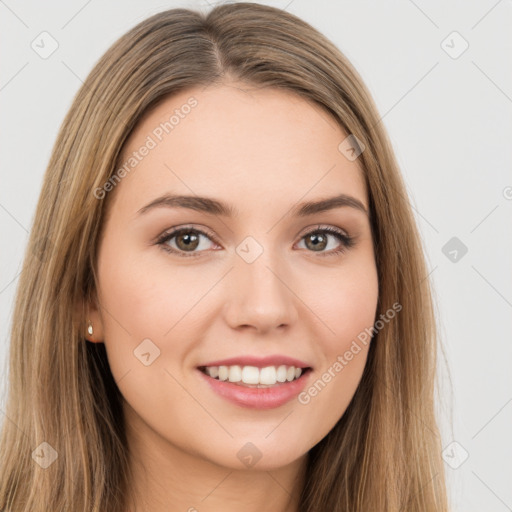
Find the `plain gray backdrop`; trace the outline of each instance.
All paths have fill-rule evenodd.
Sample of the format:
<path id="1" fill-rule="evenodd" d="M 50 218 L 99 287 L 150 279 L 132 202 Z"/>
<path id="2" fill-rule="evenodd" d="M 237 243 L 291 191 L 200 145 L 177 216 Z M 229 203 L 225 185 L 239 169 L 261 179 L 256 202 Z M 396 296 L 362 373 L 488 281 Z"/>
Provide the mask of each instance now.
<path id="1" fill-rule="evenodd" d="M 446 351 L 449 374 L 440 358 L 440 393 L 446 405 L 440 405 L 443 450 L 453 510 L 468 512 L 502 512 L 512 509 L 512 375 L 510 371 L 512 350 L 512 232 L 512 68 L 512 1 L 453 2 L 404 0 L 383 2 L 286 0 L 265 3 L 288 10 L 312 24 L 335 43 L 353 63 L 373 95 L 401 167 L 423 240 L 436 302 L 441 341 Z M 82 81 L 109 46 L 134 25 L 156 12 L 177 6 L 209 11 L 208 2 L 55 0 L 45 2 L 0 0 L 0 123 L 1 180 L 0 185 L 0 361 L 2 365 L 0 422 L 5 421 L 4 407 L 10 323 L 21 264 L 45 170 L 60 125 Z M 453 409 L 453 430 L 448 426 Z"/>

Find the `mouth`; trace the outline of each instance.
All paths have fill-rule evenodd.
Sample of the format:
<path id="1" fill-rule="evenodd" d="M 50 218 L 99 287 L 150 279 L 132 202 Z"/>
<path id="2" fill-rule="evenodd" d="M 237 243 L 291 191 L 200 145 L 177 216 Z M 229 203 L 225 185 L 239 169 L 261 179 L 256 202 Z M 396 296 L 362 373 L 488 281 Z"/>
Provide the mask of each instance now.
<path id="1" fill-rule="evenodd" d="M 252 388 L 267 388 L 278 387 L 288 383 L 296 381 L 302 378 L 307 374 L 312 371 L 311 367 L 297 367 L 290 365 L 285 365 L 260 367 L 248 365 L 247 366 L 235 365 L 228 366 L 224 365 L 218 366 L 199 366 L 197 369 L 212 379 L 222 382 L 227 382 L 241 387 Z"/>

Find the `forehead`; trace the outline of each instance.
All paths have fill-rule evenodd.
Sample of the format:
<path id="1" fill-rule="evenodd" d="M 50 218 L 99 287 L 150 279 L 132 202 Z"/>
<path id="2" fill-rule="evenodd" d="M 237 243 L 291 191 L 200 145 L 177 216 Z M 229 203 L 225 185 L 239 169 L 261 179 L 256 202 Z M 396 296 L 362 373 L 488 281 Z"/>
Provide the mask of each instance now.
<path id="1" fill-rule="evenodd" d="M 359 160 L 351 161 L 340 151 L 339 146 L 347 135 L 329 114 L 316 104 L 292 92 L 278 89 L 257 88 L 242 84 L 225 85 L 193 88 L 165 98 L 144 115 L 128 138 L 120 158 L 120 165 L 131 170 L 118 186 L 117 192 L 140 197 L 141 201 L 150 200 L 163 192 L 217 197 L 238 206 L 237 210 L 252 206 L 269 206 L 274 202 L 293 202 L 343 193 L 355 196 L 367 207 L 365 182 Z"/>

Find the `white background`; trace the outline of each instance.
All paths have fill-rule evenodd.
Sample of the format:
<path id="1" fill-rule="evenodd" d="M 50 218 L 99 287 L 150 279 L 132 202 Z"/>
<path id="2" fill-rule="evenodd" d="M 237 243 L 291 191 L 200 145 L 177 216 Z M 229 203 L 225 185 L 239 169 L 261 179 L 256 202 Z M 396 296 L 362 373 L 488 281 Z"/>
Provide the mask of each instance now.
<path id="1" fill-rule="evenodd" d="M 371 91 L 388 130 L 407 185 L 426 250 L 431 280 L 435 289 L 441 340 L 446 350 L 451 384 L 444 366 L 440 366 L 443 434 L 453 511 L 498 512 L 512 510 L 512 374 L 510 370 L 512 350 L 511 320 L 512 304 L 512 171 L 512 1 L 449 2 L 409 0 L 384 2 L 287 0 L 265 3 L 288 10 L 312 24 L 334 42 L 354 64 Z M 0 124 L 0 330 L 0 361 L 2 365 L 0 422 L 5 420 L 4 407 L 9 331 L 18 276 L 44 172 L 61 122 L 80 84 L 106 49 L 132 26 L 158 11 L 179 6 L 207 10 L 207 2 L 109 1 L 26 1 L 0 0 Z M 58 42 L 58 49 L 45 60 L 30 47 L 44 30 Z M 469 249 L 453 263 L 450 245 L 443 254 L 443 247 L 454 236 Z M 453 409 L 453 431 L 447 427 Z M 457 55 L 464 47 L 464 40 L 470 45 L 464 53 Z"/>

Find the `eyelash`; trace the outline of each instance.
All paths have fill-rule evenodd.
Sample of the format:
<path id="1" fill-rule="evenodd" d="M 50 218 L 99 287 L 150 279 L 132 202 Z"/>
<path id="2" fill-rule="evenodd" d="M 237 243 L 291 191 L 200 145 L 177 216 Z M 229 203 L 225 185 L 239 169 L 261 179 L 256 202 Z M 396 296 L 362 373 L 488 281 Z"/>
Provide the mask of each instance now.
<path id="1" fill-rule="evenodd" d="M 163 233 L 157 240 L 156 244 L 161 246 L 166 252 L 176 254 L 181 257 L 197 257 L 201 255 L 202 251 L 188 253 L 171 248 L 165 243 L 183 233 L 189 233 L 191 232 L 203 235 L 217 243 L 213 234 L 207 231 L 191 227 L 183 227 L 172 231 Z M 330 234 L 337 238 L 341 243 L 340 247 L 327 252 L 321 252 L 317 253 L 322 257 L 329 256 L 336 256 L 343 253 L 355 244 L 355 239 L 336 228 L 329 226 L 318 226 L 305 234 L 300 238 L 302 239 L 313 234 L 323 233 L 325 232 Z"/>

